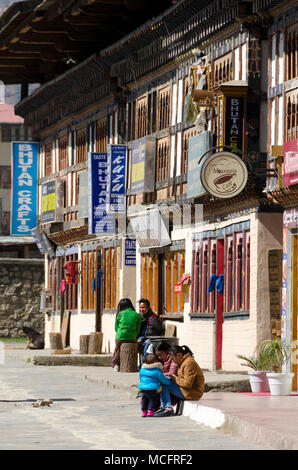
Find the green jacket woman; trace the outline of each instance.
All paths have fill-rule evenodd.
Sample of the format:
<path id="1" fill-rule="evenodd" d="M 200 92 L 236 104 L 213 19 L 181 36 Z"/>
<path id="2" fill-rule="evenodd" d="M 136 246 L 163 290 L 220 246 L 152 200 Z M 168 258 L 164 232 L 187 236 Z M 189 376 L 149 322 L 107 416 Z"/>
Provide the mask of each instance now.
<path id="1" fill-rule="evenodd" d="M 116 333 L 114 354 L 112 360 L 112 366 L 114 370 L 118 372 L 120 369 L 120 348 L 122 343 L 129 342 L 135 342 L 139 334 L 142 319 L 141 315 L 136 312 L 130 300 L 125 298 L 121 299 L 118 305 L 118 313 L 115 322 L 115 329 Z"/>
<path id="2" fill-rule="evenodd" d="M 141 319 L 142 321 L 141 315 L 136 312 L 133 308 L 128 308 L 119 312 L 116 318 L 115 324 L 116 338 L 118 340 L 136 340 L 140 330 L 141 324 Z"/>

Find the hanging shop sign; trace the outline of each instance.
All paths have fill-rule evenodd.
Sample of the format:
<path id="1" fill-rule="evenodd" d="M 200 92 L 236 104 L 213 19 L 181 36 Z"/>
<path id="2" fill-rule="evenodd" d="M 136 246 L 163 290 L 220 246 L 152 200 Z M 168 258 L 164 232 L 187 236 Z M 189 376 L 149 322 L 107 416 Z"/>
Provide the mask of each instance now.
<path id="1" fill-rule="evenodd" d="M 297 229 L 298 225 L 298 207 L 293 207 L 295 208 L 288 209 L 284 211 L 283 216 L 283 225 L 288 229 Z"/>
<path id="2" fill-rule="evenodd" d="M 125 266 L 135 266 L 136 264 L 136 239 L 126 238 L 125 241 Z"/>
<path id="3" fill-rule="evenodd" d="M 56 179 L 43 183 L 41 186 L 42 197 L 41 198 L 41 224 L 44 224 L 54 222 L 63 222 L 64 195 L 64 181 Z"/>
<path id="4" fill-rule="evenodd" d="M 284 185 L 287 186 L 292 185 L 298 183 L 298 139 L 294 139 L 294 140 L 284 143 Z"/>
<path id="5" fill-rule="evenodd" d="M 45 250 L 43 244 L 41 235 L 41 231 L 37 228 L 34 228 L 31 232 L 32 235 L 38 248 L 39 248 L 40 253 L 44 255 L 45 254 Z"/>
<path id="6" fill-rule="evenodd" d="M 238 149 L 243 150 L 243 138 L 244 116 L 244 97 L 238 97 L 226 96 L 225 129 L 225 145 Z"/>
<path id="7" fill-rule="evenodd" d="M 201 158 L 212 146 L 213 135 L 210 131 L 206 131 L 199 134 L 188 139 L 188 161 L 187 184 L 187 197 L 190 198 L 198 197 L 207 193 L 201 182 L 201 177 L 200 179 L 202 163 L 198 164 Z"/>
<path id="8" fill-rule="evenodd" d="M 248 88 L 246 82 L 233 80 L 222 85 L 218 88 L 218 110 L 217 125 L 218 129 L 217 136 L 217 146 L 228 146 L 245 152 L 246 146 L 246 134 L 245 130 L 246 124 L 246 107 Z"/>
<path id="9" fill-rule="evenodd" d="M 108 183 L 108 192 L 107 213 L 125 213 L 126 209 L 126 163 L 127 145 L 122 145 L 108 144 L 108 160 L 109 164 Z"/>
<path id="10" fill-rule="evenodd" d="M 131 179 L 130 190 L 131 194 L 136 194 L 140 192 L 150 192 L 154 191 L 155 179 L 155 168 L 156 146 L 156 137 L 150 136 L 149 137 L 145 137 L 132 142 L 131 157 Z"/>
<path id="11" fill-rule="evenodd" d="M 88 153 L 88 193 L 89 205 L 88 230 L 89 234 L 114 234 L 116 230 L 115 227 L 115 218 L 114 214 L 108 214 L 106 210 L 108 199 L 107 184 L 108 186 L 108 158 L 107 153 Z"/>
<path id="12" fill-rule="evenodd" d="M 204 187 L 209 194 L 219 198 L 230 198 L 235 196 L 243 190 L 247 182 L 248 176 L 248 172 L 245 164 L 237 155 L 229 152 L 217 152 L 211 156 L 203 163 L 201 171 L 201 180 Z"/>
<path id="13" fill-rule="evenodd" d="M 31 232 L 32 235 L 39 249 L 42 254 L 47 254 L 51 257 L 55 257 L 55 251 L 52 243 L 49 239 L 44 231 L 36 227 Z"/>
<path id="14" fill-rule="evenodd" d="M 31 235 L 31 230 L 37 225 L 37 176 L 38 154 L 38 143 L 28 142 L 12 142 L 12 203 L 11 226 L 11 235 Z"/>

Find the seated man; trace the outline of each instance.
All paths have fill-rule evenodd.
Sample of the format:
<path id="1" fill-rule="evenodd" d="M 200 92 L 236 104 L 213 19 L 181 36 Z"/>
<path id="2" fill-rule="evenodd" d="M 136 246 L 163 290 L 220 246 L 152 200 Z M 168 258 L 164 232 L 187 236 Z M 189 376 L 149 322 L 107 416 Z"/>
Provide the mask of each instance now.
<path id="1" fill-rule="evenodd" d="M 151 309 L 149 300 L 145 298 L 139 299 L 139 313 L 141 314 L 142 318 L 141 326 L 139 336 L 136 340 L 143 349 L 143 353 L 142 362 L 143 363 L 149 347 L 151 343 L 150 339 L 147 337 L 154 336 L 164 336 L 164 327 L 162 319 L 155 313 Z"/>

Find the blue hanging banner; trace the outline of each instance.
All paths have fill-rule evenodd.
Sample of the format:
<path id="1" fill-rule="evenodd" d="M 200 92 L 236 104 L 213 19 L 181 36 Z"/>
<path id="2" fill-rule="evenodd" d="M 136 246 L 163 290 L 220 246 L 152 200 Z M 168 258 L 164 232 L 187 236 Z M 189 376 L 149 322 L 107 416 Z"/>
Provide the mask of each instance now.
<path id="1" fill-rule="evenodd" d="M 38 143 L 30 142 L 12 142 L 12 201 L 11 224 L 11 235 L 32 236 L 31 230 L 35 228 L 37 224 L 37 176 L 38 154 Z"/>
<path id="2" fill-rule="evenodd" d="M 108 180 L 108 192 L 109 196 L 108 199 L 107 212 L 112 213 L 125 213 L 126 209 L 126 163 L 127 145 L 121 145 L 109 144 L 108 148 L 109 175 Z"/>
<path id="3" fill-rule="evenodd" d="M 108 166 L 107 153 L 92 153 L 88 155 L 88 181 L 89 215 L 89 225 L 88 230 L 89 234 L 115 234 L 115 218 L 114 214 L 107 214 L 106 209 L 108 198 L 107 188 L 108 170 Z"/>

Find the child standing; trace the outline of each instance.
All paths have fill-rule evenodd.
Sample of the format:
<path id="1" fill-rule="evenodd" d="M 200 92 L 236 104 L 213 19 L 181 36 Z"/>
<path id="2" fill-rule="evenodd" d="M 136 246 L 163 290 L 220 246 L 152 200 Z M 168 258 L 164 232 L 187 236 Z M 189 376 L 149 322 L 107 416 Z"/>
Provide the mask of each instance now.
<path id="1" fill-rule="evenodd" d="M 150 416 L 154 416 L 154 411 L 157 409 L 159 401 L 158 393 L 160 393 L 162 389 L 161 384 L 168 385 L 171 383 L 170 379 L 164 376 L 162 372 L 163 368 L 162 364 L 158 362 L 154 354 L 147 354 L 141 368 L 139 376 L 140 376 L 140 383 L 138 387 L 142 392 L 142 417 Z"/>

